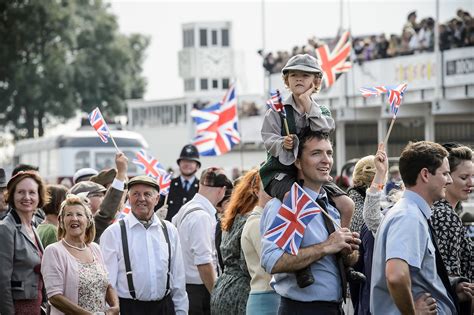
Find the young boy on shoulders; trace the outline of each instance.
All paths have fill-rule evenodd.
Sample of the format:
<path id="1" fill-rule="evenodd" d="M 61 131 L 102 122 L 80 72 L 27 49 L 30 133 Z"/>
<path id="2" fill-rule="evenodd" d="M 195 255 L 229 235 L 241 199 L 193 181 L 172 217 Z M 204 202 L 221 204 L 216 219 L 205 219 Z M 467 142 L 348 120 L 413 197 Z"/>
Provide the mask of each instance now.
<path id="1" fill-rule="evenodd" d="M 269 195 L 282 200 L 293 184 L 297 179 L 297 173 L 294 163 L 297 157 L 299 141 L 297 136 L 302 129 L 309 126 L 313 130 L 331 133 L 336 126 L 328 108 L 317 104 L 311 95 L 320 91 L 322 80 L 322 70 L 316 58 L 306 54 L 292 56 L 282 70 L 283 80 L 290 93 L 283 103 L 286 113 L 286 117 L 290 134 L 288 136 L 283 123 L 283 119 L 276 111 L 269 109 L 265 115 L 261 133 L 268 155 L 267 160 L 261 168 L 260 173 L 265 190 Z M 341 227 L 349 227 L 354 207 L 352 200 L 336 185 L 331 182 L 323 187 L 341 214 Z"/>

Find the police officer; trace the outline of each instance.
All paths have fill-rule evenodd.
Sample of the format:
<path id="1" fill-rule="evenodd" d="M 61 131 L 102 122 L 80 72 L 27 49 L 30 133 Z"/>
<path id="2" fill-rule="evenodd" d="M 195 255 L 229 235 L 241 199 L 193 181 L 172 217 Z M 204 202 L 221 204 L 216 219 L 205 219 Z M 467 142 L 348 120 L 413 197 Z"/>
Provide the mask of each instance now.
<path id="1" fill-rule="evenodd" d="M 180 156 L 177 160 L 180 172 L 180 176 L 174 178 L 171 182 L 168 200 L 168 211 L 166 216 L 166 220 L 171 221 L 172 217 L 178 212 L 182 205 L 183 205 L 193 198 L 197 192 L 199 187 L 199 180 L 195 175 L 197 171 L 201 166 L 201 163 L 199 159 L 199 153 L 196 147 L 189 143 L 182 148 Z M 158 205 L 155 209 L 160 208 L 164 202 L 164 197 L 162 196 Z"/>

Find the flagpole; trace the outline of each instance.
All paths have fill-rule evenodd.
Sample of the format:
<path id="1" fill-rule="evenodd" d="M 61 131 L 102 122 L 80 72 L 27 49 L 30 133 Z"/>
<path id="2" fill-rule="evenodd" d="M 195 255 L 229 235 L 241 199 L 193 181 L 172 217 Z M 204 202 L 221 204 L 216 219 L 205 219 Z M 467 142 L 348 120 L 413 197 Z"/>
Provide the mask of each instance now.
<path id="1" fill-rule="evenodd" d="M 120 153 L 121 152 L 118 147 L 114 139 L 110 130 L 109 131 L 110 137 L 115 148 L 117 152 L 118 153 Z"/>
<path id="2" fill-rule="evenodd" d="M 388 139 L 392 130 L 394 123 L 396 119 L 396 116 L 393 116 L 391 123 L 389 127 L 389 129 L 385 137 L 384 142 L 384 147 L 387 147 Z"/>
<path id="3" fill-rule="evenodd" d="M 287 119 L 285 118 L 283 119 L 284 123 L 285 130 L 287 135 L 290 135 L 289 129 L 287 121 Z"/>

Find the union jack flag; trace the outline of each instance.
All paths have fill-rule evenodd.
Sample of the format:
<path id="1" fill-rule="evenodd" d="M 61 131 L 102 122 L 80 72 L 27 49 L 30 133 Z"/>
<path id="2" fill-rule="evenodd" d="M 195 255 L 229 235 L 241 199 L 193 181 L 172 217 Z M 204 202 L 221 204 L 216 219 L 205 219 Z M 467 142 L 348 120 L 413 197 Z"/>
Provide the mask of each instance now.
<path id="1" fill-rule="evenodd" d="M 321 67 L 323 71 L 323 81 L 325 88 L 328 88 L 334 84 L 337 79 L 343 72 L 347 72 L 352 66 L 352 65 L 349 59 L 350 57 L 352 47 L 350 37 L 350 33 L 346 30 L 341 36 L 332 52 L 327 44 L 319 47 L 316 50 L 316 54 L 321 64 Z"/>
<path id="2" fill-rule="evenodd" d="M 117 212 L 117 213 L 113 221 L 114 222 L 115 222 L 122 219 L 131 212 L 131 207 L 129 203 L 129 201 L 126 201 L 121 211 Z"/>
<path id="3" fill-rule="evenodd" d="M 194 110 L 190 113 L 197 126 L 197 132 L 195 137 L 192 142 L 197 148 L 200 154 L 204 156 L 217 156 L 229 152 L 234 146 L 240 142 L 240 135 L 238 129 L 238 120 L 236 94 L 234 84 L 229 89 L 221 102 L 200 110 Z"/>
<path id="4" fill-rule="evenodd" d="M 95 108 L 89 115 L 89 119 L 90 123 L 92 126 L 97 132 L 99 137 L 104 143 L 108 143 L 108 139 L 110 136 L 110 132 L 108 127 L 101 113 L 99 108 Z"/>
<path id="5" fill-rule="evenodd" d="M 288 253 L 293 255 L 297 255 L 306 227 L 313 218 L 321 212 L 321 208 L 311 198 L 297 183 L 294 183 L 288 195 L 284 200 L 279 210 L 277 215 L 269 228 L 264 235 L 265 238 L 273 242 Z"/>
<path id="6" fill-rule="evenodd" d="M 390 106 L 392 114 L 396 116 L 403 97 L 407 87 L 407 83 L 403 83 L 396 86 L 387 86 L 365 87 L 359 89 L 361 93 L 364 97 L 377 96 L 382 94 L 386 94 L 388 102 Z"/>
<path id="7" fill-rule="evenodd" d="M 158 183 L 160 187 L 160 194 L 164 196 L 168 194 L 170 189 L 172 174 L 169 173 L 163 168 L 161 163 L 158 163 L 158 166 L 160 175 L 158 179 Z"/>
<path id="8" fill-rule="evenodd" d="M 145 150 L 142 149 L 137 152 L 136 153 L 136 158 L 134 158 L 132 162 L 144 170 L 145 174 L 156 179 L 161 176 L 160 175 L 160 170 L 159 163 L 157 159 L 147 154 Z"/>
<path id="9" fill-rule="evenodd" d="M 281 97 L 280 92 L 278 89 L 274 92 L 270 92 L 271 97 L 266 103 L 268 107 L 278 113 L 284 117 L 286 117 L 286 111 L 284 106 L 282 102 L 282 98 Z"/>

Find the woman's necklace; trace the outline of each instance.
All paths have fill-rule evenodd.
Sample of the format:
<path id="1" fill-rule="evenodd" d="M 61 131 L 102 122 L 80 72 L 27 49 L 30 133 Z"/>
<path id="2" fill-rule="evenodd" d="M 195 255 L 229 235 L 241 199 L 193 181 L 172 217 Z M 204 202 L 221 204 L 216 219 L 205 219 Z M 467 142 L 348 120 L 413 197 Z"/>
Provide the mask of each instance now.
<path id="1" fill-rule="evenodd" d="M 85 243 L 83 243 L 83 247 L 81 247 L 83 248 L 79 247 L 69 244 L 64 238 L 62 239 L 63 241 L 66 245 L 79 251 L 84 251 L 87 247 Z"/>

